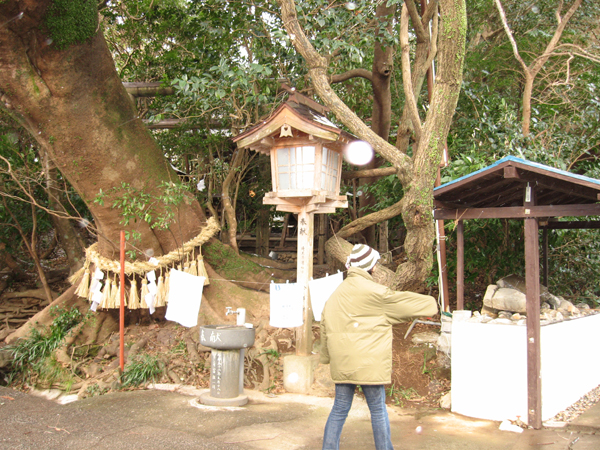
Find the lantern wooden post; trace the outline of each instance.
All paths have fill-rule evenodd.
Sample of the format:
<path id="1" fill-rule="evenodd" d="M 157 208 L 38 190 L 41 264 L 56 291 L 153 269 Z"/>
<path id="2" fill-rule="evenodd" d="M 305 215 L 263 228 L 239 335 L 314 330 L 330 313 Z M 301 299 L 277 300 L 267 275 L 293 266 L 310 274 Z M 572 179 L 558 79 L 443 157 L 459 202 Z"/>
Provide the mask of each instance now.
<path id="1" fill-rule="evenodd" d="M 297 283 L 302 287 L 303 315 L 303 325 L 296 330 L 296 355 L 301 356 L 307 356 L 312 354 L 312 331 L 313 315 L 310 300 L 310 296 L 308 283 L 313 274 L 314 227 L 314 214 L 307 211 L 307 207 L 303 205 L 298 214 L 298 238 L 297 245 L 298 249 L 297 260 Z"/>

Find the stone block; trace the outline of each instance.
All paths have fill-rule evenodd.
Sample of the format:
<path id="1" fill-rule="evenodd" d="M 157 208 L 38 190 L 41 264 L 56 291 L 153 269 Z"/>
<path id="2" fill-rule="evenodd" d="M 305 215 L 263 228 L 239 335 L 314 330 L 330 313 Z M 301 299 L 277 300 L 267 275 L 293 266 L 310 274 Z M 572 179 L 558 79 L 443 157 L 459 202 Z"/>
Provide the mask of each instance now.
<path id="1" fill-rule="evenodd" d="M 492 318 L 494 318 L 498 317 L 498 313 L 499 311 L 491 307 L 484 305 L 481 310 L 481 314 L 484 315 L 486 315 Z"/>
<path id="2" fill-rule="evenodd" d="M 499 310 L 523 313 L 526 313 L 526 295 L 516 289 L 506 288 L 497 289 L 492 298 L 492 303 L 491 307 Z"/>
<path id="3" fill-rule="evenodd" d="M 495 292 L 498 287 L 497 285 L 488 285 L 483 300 L 483 304 L 488 307 L 492 309 L 492 299 Z"/>
<path id="4" fill-rule="evenodd" d="M 283 358 L 283 380 L 284 388 L 287 392 L 296 393 L 307 394 L 314 380 L 314 371 L 318 364 L 319 359 L 318 355 L 301 356 L 293 355 L 288 355 Z"/>
<path id="5" fill-rule="evenodd" d="M 447 333 L 443 333 L 439 335 L 439 336 L 436 343 L 438 352 L 442 352 L 448 355 L 450 355 L 451 351 L 451 335 Z"/>

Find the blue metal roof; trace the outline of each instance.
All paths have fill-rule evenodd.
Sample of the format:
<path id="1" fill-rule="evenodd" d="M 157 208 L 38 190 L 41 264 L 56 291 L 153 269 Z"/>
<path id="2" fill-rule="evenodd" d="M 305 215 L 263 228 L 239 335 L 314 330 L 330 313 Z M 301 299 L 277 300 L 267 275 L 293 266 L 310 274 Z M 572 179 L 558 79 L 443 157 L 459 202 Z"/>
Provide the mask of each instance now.
<path id="1" fill-rule="evenodd" d="M 434 192 L 443 188 L 445 188 L 451 185 L 475 176 L 483 172 L 485 172 L 506 162 L 515 162 L 534 168 L 540 169 L 560 175 L 566 176 L 574 179 L 591 183 L 600 186 L 600 180 L 576 174 L 538 163 L 529 161 L 524 159 L 513 156 L 506 156 L 495 163 L 491 165 L 449 182 L 435 188 Z"/>

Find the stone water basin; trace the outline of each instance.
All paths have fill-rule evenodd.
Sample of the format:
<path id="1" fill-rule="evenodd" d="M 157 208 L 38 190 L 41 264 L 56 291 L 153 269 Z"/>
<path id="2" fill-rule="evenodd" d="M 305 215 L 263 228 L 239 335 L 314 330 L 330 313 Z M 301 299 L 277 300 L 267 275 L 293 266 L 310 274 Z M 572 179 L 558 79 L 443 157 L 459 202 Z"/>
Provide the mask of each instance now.
<path id="1" fill-rule="evenodd" d="M 255 339 L 255 329 L 243 326 L 231 325 L 205 325 L 200 328 L 200 343 L 203 345 L 212 349 L 223 350 L 231 350 L 247 348 L 253 346 Z"/>

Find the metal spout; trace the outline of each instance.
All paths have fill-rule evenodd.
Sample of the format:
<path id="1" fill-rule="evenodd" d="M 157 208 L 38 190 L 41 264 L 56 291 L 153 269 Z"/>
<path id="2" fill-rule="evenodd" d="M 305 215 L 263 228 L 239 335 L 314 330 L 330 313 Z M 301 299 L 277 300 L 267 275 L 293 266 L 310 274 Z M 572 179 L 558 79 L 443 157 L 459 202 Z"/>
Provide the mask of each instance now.
<path id="1" fill-rule="evenodd" d="M 226 307 L 226 316 L 234 314 L 237 315 L 236 321 L 236 325 L 241 326 L 245 326 L 246 314 L 246 309 L 244 308 L 236 308 L 238 309 L 234 311 L 233 312 L 232 307 Z"/>

